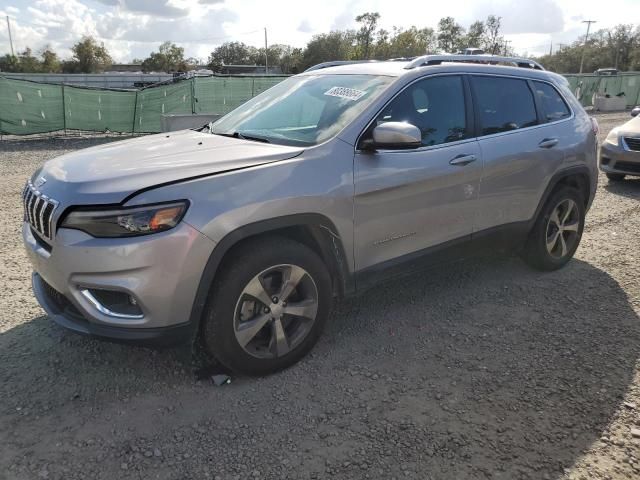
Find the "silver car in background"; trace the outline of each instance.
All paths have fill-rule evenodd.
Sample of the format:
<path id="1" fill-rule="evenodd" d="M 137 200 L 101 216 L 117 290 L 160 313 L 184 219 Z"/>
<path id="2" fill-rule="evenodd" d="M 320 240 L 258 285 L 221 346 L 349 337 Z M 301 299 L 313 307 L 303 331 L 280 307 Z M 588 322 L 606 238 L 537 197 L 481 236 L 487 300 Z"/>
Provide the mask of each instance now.
<path id="1" fill-rule="evenodd" d="M 173 343 L 199 339 L 213 358 L 235 371 L 258 376 L 284 368 L 302 358 L 316 343 L 336 298 L 362 291 L 379 280 L 480 251 L 516 250 L 532 266 L 545 271 L 560 268 L 572 258 L 581 238 L 586 213 L 595 195 L 597 176 L 595 126 L 561 78 L 527 59 L 457 55 L 420 57 L 415 60 L 324 66 L 291 78 L 257 96 L 208 127 L 111 143 L 50 159 L 29 179 L 23 194 L 25 212 L 22 236 L 33 270 L 33 289 L 39 302 L 55 322 L 73 331 L 113 340 L 143 343 Z"/>
<path id="2" fill-rule="evenodd" d="M 601 146 L 599 156 L 599 164 L 600 168 L 606 175 L 610 181 L 623 181 L 626 175 L 633 176 L 640 176 L 640 116 L 636 116 L 622 125 L 612 129 Z"/>

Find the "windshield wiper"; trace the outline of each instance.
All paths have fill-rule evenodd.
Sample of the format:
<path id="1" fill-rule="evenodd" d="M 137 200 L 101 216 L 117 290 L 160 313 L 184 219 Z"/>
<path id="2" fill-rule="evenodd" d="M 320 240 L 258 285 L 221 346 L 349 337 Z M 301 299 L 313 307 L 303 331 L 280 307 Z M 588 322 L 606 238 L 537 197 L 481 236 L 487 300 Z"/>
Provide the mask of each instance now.
<path id="1" fill-rule="evenodd" d="M 265 143 L 271 143 L 268 139 L 261 137 L 243 134 L 238 131 L 231 133 L 226 133 L 210 132 L 216 135 L 224 136 L 234 138 Z"/>

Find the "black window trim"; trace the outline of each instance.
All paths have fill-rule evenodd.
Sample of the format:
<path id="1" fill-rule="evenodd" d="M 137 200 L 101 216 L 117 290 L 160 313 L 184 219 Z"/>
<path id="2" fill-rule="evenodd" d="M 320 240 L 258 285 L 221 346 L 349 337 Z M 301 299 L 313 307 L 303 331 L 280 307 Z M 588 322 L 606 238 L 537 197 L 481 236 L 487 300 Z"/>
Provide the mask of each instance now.
<path id="1" fill-rule="evenodd" d="M 477 76 L 483 76 L 507 78 L 524 80 L 528 82 L 535 80 L 539 82 L 548 84 L 555 88 L 569 109 L 570 113 L 571 113 L 569 117 L 553 121 L 554 122 L 539 123 L 535 125 L 519 129 L 485 135 L 481 135 L 480 129 L 480 123 L 478 117 L 478 110 L 474 91 L 472 90 L 474 114 L 476 118 L 475 126 L 476 125 L 475 139 L 483 139 L 492 138 L 498 136 L 515 134 L 521 132 L 544 127 L 564 122 L 572 121 L 575 117 L 575 112 L 571 105 L 567 100 L 565 96 L 551 81 L 544 79 L 513 75 L 489 73 L 474 72 L 466 74 L 470 77 Z M 534 102 L 537 102 L 537 97 L 533 91 L 532 93 L 534 96 Z"/>
<path id="2" fill-rule="evenodd" d="M 401 94 L 416 83 L 422 81 L 432 78 L 444 76 L 454 76 L 461 77 L 464 97 L 465 119 L 467 123 L 465 131 L 465 138 L 452 142 L 441 143 L 436 145 L 427 145 L 419 147 L 406 149 L 377 149 L 376 152 L 382 152 L 386 153 L 393 152 L 401 153 L 414 152 L 419 152 L 428 150 L 437 149 L 460 144 L 476 140 L 476 129 L 473 103 L 470 85 L 467 72 L 447 72 L 445 73 L 438 73 L 420 76 L 414 79 L 409 83 L 405 85 L 378 109 L 358 136 L 355 145 L 355 151 L 358 153 L 371 153 L 371 151 L 361 148 L 361 143 L 369 133 L 371 127 L 382 111 L 396 99 Z"/>

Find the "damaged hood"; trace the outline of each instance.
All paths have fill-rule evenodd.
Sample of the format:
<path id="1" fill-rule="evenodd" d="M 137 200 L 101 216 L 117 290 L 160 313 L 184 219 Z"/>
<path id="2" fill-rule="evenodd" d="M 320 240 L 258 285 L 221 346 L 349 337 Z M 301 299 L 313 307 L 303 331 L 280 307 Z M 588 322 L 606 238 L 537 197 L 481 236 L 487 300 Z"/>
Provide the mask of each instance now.
<path id="1" fill-rule="evenodd" d="M 143 137 L 96 146 L 60 156 L 45 163 L 42 169 L 33 176 L 32 180 L 44 194 L 64 203 L 83 204 L 118 203 L 136 191 L 167 183 L 285 160 L 298 156 L 303 148 L 270 144 L 187 130 Z"/>

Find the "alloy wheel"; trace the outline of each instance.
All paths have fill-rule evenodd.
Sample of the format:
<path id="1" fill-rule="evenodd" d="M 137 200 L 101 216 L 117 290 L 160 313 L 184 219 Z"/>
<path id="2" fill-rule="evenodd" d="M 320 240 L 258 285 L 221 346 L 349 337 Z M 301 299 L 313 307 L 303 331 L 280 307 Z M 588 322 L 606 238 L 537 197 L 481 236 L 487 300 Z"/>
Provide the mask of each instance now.
<path id="1" fill-rule="evenodd" d="M 548 222 L 546 232 L 546 245 L 547 251 L 553 258 L 560 259 L 564 257 L 573 250 L 578 240 L 578 235 L 580 227 L 580 215 L 578 207 L 573 199 L 564 199 L 554 208 Z"/>
<path id="2" fill-rule="evenodd" d="M 297 347 L 308 336 L 316 319 L 318 308 L 318 289 L 313 279 L 306 270 L 298 266 L 289 264 L 281 264 L 266 269 L 255 276 L 244 288 L 238 299 L 234 313 L 234 331 L 236 339 L 241 347 L 252 356 L 260 358 L 277 358 L 285 355 Z"/>

